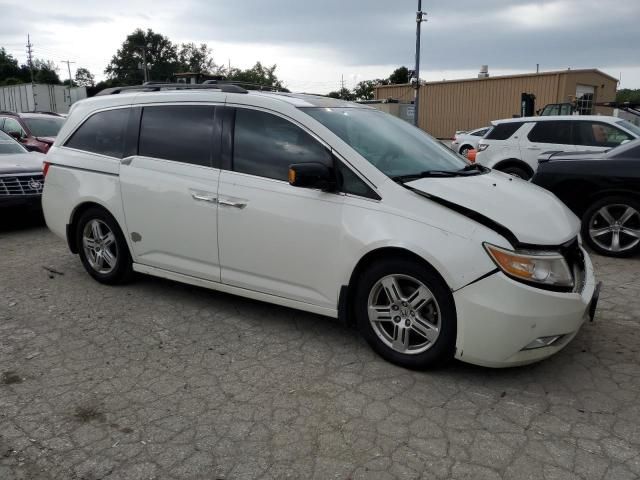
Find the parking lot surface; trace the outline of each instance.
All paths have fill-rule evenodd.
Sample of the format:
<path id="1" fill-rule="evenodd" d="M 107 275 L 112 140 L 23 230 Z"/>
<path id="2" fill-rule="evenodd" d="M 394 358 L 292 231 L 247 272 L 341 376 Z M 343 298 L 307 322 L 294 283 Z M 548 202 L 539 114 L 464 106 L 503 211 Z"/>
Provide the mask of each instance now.
<path id="1" fill-rule="evenodd" d="M 595 323 L 587 324 L 566 349 L 547 361 L 528 367 L 494 370 L 456 363 L 435 371 L 415 372 L 396 367 L 378 358 L 351 328 L 327 318 L 144 276 L 124 287 L 102 286 L 91 279 L 63 243 L 38 222 L 19 222 L 0 231 L 0 479 L 142 479 L 163 478 L 242 479 L 252 478 L 385 479 L 631 479 L 640 477 L 640 259 L 616 260 L 593 256 L 599 279 L 605 282 Z"/>

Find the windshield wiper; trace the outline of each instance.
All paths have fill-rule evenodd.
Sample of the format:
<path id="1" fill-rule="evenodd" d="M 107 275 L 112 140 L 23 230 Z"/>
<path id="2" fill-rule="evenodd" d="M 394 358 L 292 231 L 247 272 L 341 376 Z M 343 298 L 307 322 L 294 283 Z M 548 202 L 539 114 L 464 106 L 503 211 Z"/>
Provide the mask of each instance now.
<path id="1" fill-rule="evenodd" d="M 427 170 L 419 173 L 395 176 L 392 176 L 391 179 L 396 182 L 401 183 L 423 178 L 438 177 L 453 177 L 462 175 L 461 171 L 455 171 L 433 170 Z"/>
<path id="2" fill-rule="evenodd" d="M 458 171 L 463 172 L 476 171 L 484 173 L 484 172 L 488 171 L 488 168 L 483 166 L 476 163 L 470 163 Z"/>
<path id="3" fill-rule="evenodd" d="M 414 174 L 400 175 L 391 177 L 392 180 L 399 183 L 403 183 L 423 178 L 445 178 L 476 175 L 488 171 L 488 168 L 475 164 L 469 164 L 461 169 L 452 171 L 442 170 L 429 170 Z"/>

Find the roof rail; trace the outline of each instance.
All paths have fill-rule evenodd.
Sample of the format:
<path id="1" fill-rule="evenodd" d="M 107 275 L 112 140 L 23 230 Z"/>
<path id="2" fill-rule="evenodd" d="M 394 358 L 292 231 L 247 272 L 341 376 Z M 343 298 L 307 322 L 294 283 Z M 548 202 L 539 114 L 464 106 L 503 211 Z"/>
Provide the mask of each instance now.
<path id="1" fill-rule="evenodd" d="M 59 113 L 51 111 L 41 111 L 33 110 L 35 111 L 25 112 L 26 113 L 31 113 L 48 115 L 57 116 L 61 116 Z"/>
<path id="2" fill-rule="evenodd" d="M 263 91 L 287 91 L 280 87 L 258 84 L 249 82 L 228 80 L 219 80 L 211 79 L 203 82 L 202 85 L 230 85 L 242 87 L 246 87 L 252 89 Z"/>
<path id="3" fill-rule="evenodd" d="M 109 88 L 102 90 L 96 94 L 96 96 L 105 95 L 117 94 L 128 91 L 132 91 L 155 92 L 163 90 L 218 90 L 229 93 L 248 93 L 246 89 L 231 84 L 227 85 L 203 84 L 190 84 L 174 83 L 152 82 L 145 82 L 144 84 L 140 85 L 116 87 Z"/>
<path id="4" fill-rule="evenodd" d="M 12 111 L 2 110 L 1 112 L 0 110 L 0 114 L 11 115 L 17 116 L 17 113 Z"/>

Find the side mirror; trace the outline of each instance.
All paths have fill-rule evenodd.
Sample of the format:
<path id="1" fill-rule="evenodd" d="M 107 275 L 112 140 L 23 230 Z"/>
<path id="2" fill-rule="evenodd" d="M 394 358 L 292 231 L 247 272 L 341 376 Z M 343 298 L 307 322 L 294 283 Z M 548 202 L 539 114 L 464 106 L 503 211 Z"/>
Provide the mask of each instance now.
<path id="1" fill-rule="evenodd" d="M 22 138 L 22 136 L 20 132 L 14 131 L 10 131 L 12 132 L 8 132 L 8 135 L 15 139 L 16 141 L 20 141 Z"/>
<path id="2" fill-rule="evenodd" d="M 307 188 L 317 188 L 326 191 L 334 191 L 336 187 L 336 181 L 331 169 L 322 163 L 310 162 L 312 163 L 302 163 L 290 165 L 288 175 L 289 184 L 293 186 Z"/>

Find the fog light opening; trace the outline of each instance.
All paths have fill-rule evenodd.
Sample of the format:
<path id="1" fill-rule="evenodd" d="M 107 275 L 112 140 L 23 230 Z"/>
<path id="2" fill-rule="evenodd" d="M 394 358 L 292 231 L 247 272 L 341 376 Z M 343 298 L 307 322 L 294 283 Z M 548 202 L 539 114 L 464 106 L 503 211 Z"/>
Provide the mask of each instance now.
<path id="1" fill-rule="evenodd" d="M 555 335 L 549 336 L 540 337 L 531 342 L 521 350 L 529 350 L 546 347 L 550 346 L 554 344 L 564 337 L 564 335 Z"/>

